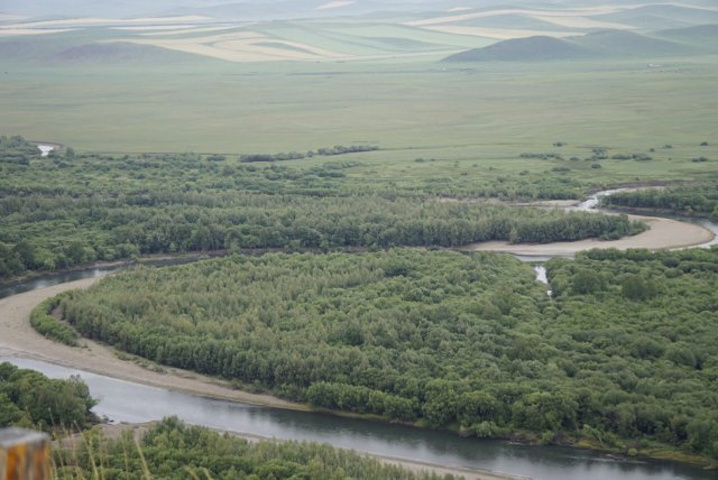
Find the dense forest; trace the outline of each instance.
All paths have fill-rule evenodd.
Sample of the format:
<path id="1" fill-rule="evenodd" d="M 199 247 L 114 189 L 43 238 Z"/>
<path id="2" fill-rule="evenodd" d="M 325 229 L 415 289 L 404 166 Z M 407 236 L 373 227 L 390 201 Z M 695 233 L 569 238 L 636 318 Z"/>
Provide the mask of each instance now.
<path id="1" fill-rule="evenodd" d="M 547 265 L 553 296 L 547 296 L 543 285 L 535 281 L 532 269 L 507 255 L 395 250 L 357 254 L 236 256 L 161 269 L 138 268 L 106 279 L 86 292 L 75 292 L 60 303 L 65 318 L 84 335 L 161 363 L 221 376 L 319 407 L 368 414 L 438 428 L 454 428 L 466 435 L 501 437 L 517 431 L 535 432 L 545 441 L 577 436 L 590 437 L 604 446 L 629 444 L 639 449 L 652 441 L 718 459 L 718 334 L 714 324 L 718 303 L 718 250 L 689 250 L 665 253 L 596 251 L 581 255 L 575 260 L 551 260 Z"/>
<path id="2" fill-rule="evenodd" d="M 344 180 L 342 171 L 353 163 L 326 163 L 305 169 L 290 169 L 274 165 L 258 166 L 190 155 L 146 155 L 118 158 L 69 154 L 46 159 L 28 157 L 28 143 L 17 137 L 1 137 L 0 152 L 0 282 L 30 271 L 51 271 L 100 260 L 109 261 L 150 254 L 216 250 L 267 249 L 296 249 L 385 248 L 395 246 L 452 247 L 489 240 L 541 243 L 598 237 L 611 239 L 642 232 L 646 226 L 624 217 L 475 203 L 439 201 L 435 192 L 400 188 L 390 195 L 381 188 L 362 190 L 365 181 Z"/>
<path id="3" fill-rule="evenodd" d="M 607 207 L 613 207 L 637 209 L 647 209 L 684 215 L 706 217 L 718 222 L 718 184 L 713 183 L 674 186 L 658 189 L 649 189 L 636 191 L 620 192 L 602 198 L 602 203 Z"/>
<path id="4" fill-rule="evenodd" d="M 144 433 L 140 442 L 136 444 L 131 432 L 127 431 L 117 439 L 104 439 L 97 433 L 90 433 L 76 450 L 55 450 L 55 462 L 58 467 L 54 477 L 70 480 L 92 478 L 109 480 L 144 479 L 166 480 L 196 478 L 211 480 L 294 480 L 307 479 L 340 480 L 350 479 L 361 480 L 452 480 L 462 478 L 451 475 L 440 475 L 426 471 L 412 471 L 353 452 L 314 443 L 262 441 L 250 441 L 200 427 L 185 425 L 176 418 L 167 418 Z"/>
<path id="5" fill-rule="evenodd" d="M 9 363 L 0 363 L 0 427 L 17 426 L 28 428 L 35 428 L 47 431 L 56 429 L 63 430 L 78 430 L 89 426 L 96 420 L 90 410 L 97 402 L 89 395 L 89 389 L 79 377 L 72 377 L 68 380 L 49 379 L 40 373 L 32 370 L 20 369 Z"/>

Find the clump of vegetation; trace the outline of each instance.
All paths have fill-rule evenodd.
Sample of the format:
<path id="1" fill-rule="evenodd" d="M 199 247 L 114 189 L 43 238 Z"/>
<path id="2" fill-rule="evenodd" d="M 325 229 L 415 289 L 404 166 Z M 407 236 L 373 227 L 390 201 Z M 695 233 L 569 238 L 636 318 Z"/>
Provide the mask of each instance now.
<path id="1" fill-rule="evenodd" d="M 532 153 L 526 152 L 520 154 L 520 158 L 533 158 L 545 160 L 549 159 L 562 160 L 564 159 L 560 154 L 551 152 L 547 153 Z"/>
<path id="2" fill-rule="evenodd" d="M 336 146 L 329 148 L 320 148 L 313 154 L 321 156 L 329 156 L 342 155 L 352 153 L 356 153 L 374 151 L 379 150 L 379 147 L 374 145 L 356 145 L 352 146 Z"/>
<path id="3" fill-rule="evenodd" d="M 694 163 L 700 163 L 707 162 L 708 160 L 708 158 L 703 156 L 699 157 L 695 157 L 690 160 Z"/>
<path id="4" fill-rule="evenodd" d="M 59 305 L 62 297 L 58 296 L 41 302 L 32 312 L 30 318 L 30 324 L 37 332 L 49 338 L 73 347 L 78 345 L 78 335 L 71 327 L 59 321 L 56 317 L 52 315 L 53 310 Z"/>
<path id="5" fill-rule="evenodd" d="M 3 152 L 0 156 L 0 164 L 14 164 L 24 166 L 29 165 L 30 159 L 35 158 L 40 156 L 40 152 L 36 145 L 30 143 L 20 136 L 0 136 L 0 152 Z"/>
<path id="6" fill-rule="evenodd" d="M 74 376 L 67 380 L 49 379 L 37 371 L 21 369 L 7 362 L 0 364 L 0 427 L 17 426 L 28 428 L 36 428 L 46 431 L 57 429 L 61 431 L 73 431 L 87 427 L 97 420 L 90 410 L 97 402 L 90 395 L 86 384 L 78 377 Z"/>
<path id="7" fill-rule="evenodd" d="M 263 162 L 272 162 L 294 160 L 300 160 L 308 157 L 319 156 L 334 156 L 354 153 L 374 151 L 379 150 L 379 146 L 365 145 L 356 145 L 354 146 L 336 146 L 328 148 L 320 148 L 315 151 L 310 151 L 306 153 L 296 152 L 273 154 L 256 154 L 242 155 L 239 160 L 244 163 Z"/>
<path id="8" fill-rule="evenodd" d="M 249 163 L 256 162 L 273 162 L 280 161 L 297 160 L 306 158 L 306 154 L 297 152 L 288 152 L 290 153 L 268 154 L 254 154 L 242 155 L 240 158 L 241 162 Z"/>
<path id="9" fill-rule="evenodd" d="M 605 160 L 609 158 L 608 153 L 608 149 L 604 147 L 593 147 L 591 151 L 592 151 L 592 156 L 585 160 L 590 161 L 597 162 L 601 160 Z"/>
<path id="10" fill-rule="evenodd" d="M 650 156 L 643 153 L 634 153 L 632 154 L 619 154 L 613 155 L 609 158 L 616 160 L 625 160 L 646 161 L 650 161 L 654 159 Z"/>
<path id="11" fill-rule="evenodd" d="M 211 480 L 324 479 L 339 479 L 350 478 L 360 480 L 388 479 L 397 480 L 454 480 L 459 478 L 449 474 L 438 474 L 428 471 L 414 471 L 353 452 L 315 443 L 301 442 L 251 441 L 201 427 L 185 425 L 174 416 L 163 420 L 146 431 L 138 443 L 130 430 L 115 439 L 103 438 L 100 431 L 89 432 L 74 450 L 57 448 L 54 452 L 55 477 L 70 480 L 144 478 L 178 479 L 199 478 Z"/>

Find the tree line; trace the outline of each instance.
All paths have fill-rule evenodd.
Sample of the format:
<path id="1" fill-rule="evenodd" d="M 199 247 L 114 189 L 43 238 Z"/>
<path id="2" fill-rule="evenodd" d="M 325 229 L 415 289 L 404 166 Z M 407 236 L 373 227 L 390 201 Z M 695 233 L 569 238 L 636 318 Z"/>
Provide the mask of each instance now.
<path id="1" fill-rule="evenodd" d="M 658 189 L 648 189 L 626 192 L 620 192 L 601 198 L 602 204 L 608 207 L 647 209 L 684 215 L 706 217 L 718 222 L 718 183 L 700 183 L 691 185 L 669 187 Z"/>
<path id="2" fill-rule="evenodd" d="M 430 198 L 387 198 L 380 196 L 350 196 L 328 197 L 270 195 L 237 192 L 222 195 L 172 192 L 129 195 L 114 198 L 96 195 L 84 197 L 56 196 L 49 198 L 37 195 L 0 199 L 0 279 L 16 276 L 26 271 L 49 271 L 99 260 L 111 261 L 149 254 L 201 251 L 279 248 L 284 249 L 388 248 L 393 246 L 452 247 L 492 240 L 537 243 L 580 240 L 586 238 L 616 238 L 637 233 L 647 228 L 642 223 L 632 222 L 627 217 L 470 203 L 440 202 Z"/>

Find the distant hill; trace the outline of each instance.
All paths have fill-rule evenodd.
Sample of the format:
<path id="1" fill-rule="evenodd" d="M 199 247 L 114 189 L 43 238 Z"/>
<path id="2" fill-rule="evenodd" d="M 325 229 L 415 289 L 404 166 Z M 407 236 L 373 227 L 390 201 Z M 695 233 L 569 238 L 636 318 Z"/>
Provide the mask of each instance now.
<path id="1" fill-rule="evenodd" d="M 686 43 L 708 50 L 718 51 L 718 24 L 712 24 L 708 25 L 704 25 L 659 31 L 655 35 L 659 37 L 674 41 Z"/>
<path id="2" fill-rule="evenodd" d="M 585 58 L 592 56 L 591 51 L 568 40 L 545 36 L 535 36 L 526 38 L 505 40 L 482 48 L 473 49 L 449 56 L 443 61 L 454 62 L 515 61 L 538 61 L 565 60 Z"/>
<path id="3" fill-rule="evenodd" d="M 683 5 L 659 4 L 655 5 L 648 5 L 624 10 L 604 15 L 599 15 L 591 18 L 598 20 L 629 24 L 644 30 L 655 30 L 681 27 L 709 23 L 718 23 L 718 11 L 710 10 Z"/>
<path id="4" fill-rule="evenodd" d="M 536 61 L 569 60 L 591 58 L 610 58 L 641 57 L 650 58 L 695 53 L 697 48 L 667 39 L 657 38 L 621 30 L 605 30 L 582 36 L 569 37 L 561 39 L 544 36 L 538 36 L 502 41 L 485 47 L 470 50 L 449 56 L 443 61 L 456 62 L 511 61 Z"/>
<path id="5" fill-rule="evenodd" d="M 691 48 L 669 40 L 665 40 L 627 31 L 617 30 L 603 30 L 580 37 L 570 37 L 574 43 L 589 49 L 598 55 L 605 57 L 650 57 L 680 55 L 690 53 Z"/>
<path id="6" fill-rule="evenodd" d="M 87 38 L 60 35 L 51 38 L 47 37 L 13 37 L 6 39 L 0 39 L 0 61 L 9 61 L 16 64 L 22 63 L 51 65 L 72 64 L 95 64 L 99 65 L 120 64 L 145 64 L 149 63 L 156 64 L 178 63 L 187 61 L 198 62 L 209 62 L 214 61 L 204 57 L 152 46 L 126 43 L 87 43 Z"/>
<path id="7" fill-rule="evenodd" d="M 548 30 L 553 31 L 564 31 L 573 29 L 535 18 L 533 16 L 515 13 L 494 15 L 451 22 L 451 25 L 458 26 L 467 26 L 489 28 L 497 28 L 514 30 L 515 29 L 520 29 L 542 31 Z"/>
<path id="8" fill-rule="evenodd" d="M 80 45 L 57 51 L 47 59 L 52 63 L 84 63 L 93 64 L 154 63 L 160 64 L 175 63 L 190 60 L 194 62 L 206 59 L 199 56 L 148 45 L 141 45 L 116 42 L 118 43 L 101 43 Z"/>

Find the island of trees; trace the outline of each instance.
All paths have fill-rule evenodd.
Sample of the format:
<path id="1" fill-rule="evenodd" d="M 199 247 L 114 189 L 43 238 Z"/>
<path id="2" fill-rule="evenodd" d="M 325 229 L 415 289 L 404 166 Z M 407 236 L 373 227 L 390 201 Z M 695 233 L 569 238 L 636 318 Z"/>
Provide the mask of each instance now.
<path id="1" fill-rule="evenodd" d="M 505 437 L 525 432 L 547 442 L 584 438 L 601 445 L 640 450 L 656 443 L 717 460 L 718 406 L 715 312 L 718 308 L 718 250 L 690 250 L 666 253 L 598 251 L 580 255 L 576 260 L 552 260 L 546 264 L 553 294 L 550 298 L 529 267 L 506 255 L 395 250 L 358 254 L 237 256 L 160 269 L 139 268 L 108 278 L 86 292 L 76 292 L 59 302 L 64 318 L 82 334 L 160 363 L 233 379 L 238 383 L 327 409 L 377 415 L 383 418 L 436 428 L 448 428 L 479 437 Z"/>

